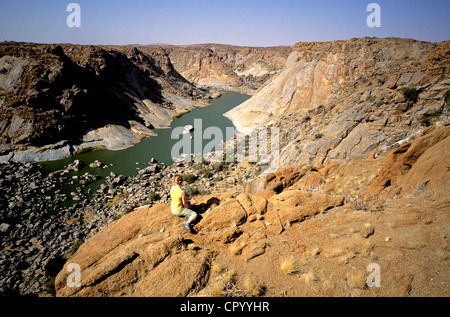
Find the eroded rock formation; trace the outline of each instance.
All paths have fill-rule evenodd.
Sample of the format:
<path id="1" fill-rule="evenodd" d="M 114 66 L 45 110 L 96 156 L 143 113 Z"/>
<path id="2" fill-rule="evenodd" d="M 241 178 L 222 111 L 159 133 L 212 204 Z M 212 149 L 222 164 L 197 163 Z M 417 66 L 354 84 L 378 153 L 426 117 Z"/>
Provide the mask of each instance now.
<path id="1" fill-rule="evenodd" d="M 345 163 L 302 165 L 279 170 L 275 173 L 261 176 L 259 188 L 247 185 L 244 193 L 219 193 L 198 197 L 191 202 L 202 218 L 194 225 L 195 234 L 186 233 L 181 225 L 183 220 L 170 214 L 170 204 L 161 204 L 150 207 L 143 206 L 114 222 L 91 238 L 69 259 L 56 279 L 57 296 L 253 296 L 255 288 L 249 287 L 249 280 L 254 281 L 261 291 L 257 295 L 279 296 L 445 296 L 448 291 L 448 202 L 450 154 L 445 149 L 449 139 L 450 125 L 430 129 L 421 137 L 404 147 L 410 149 L 399 157 L 397 149 L 389 152 L 386 158 L 355 159 Z M 366 269 L 371 262 L 381 266 L 382 287 L 368 287 Z M 409 189 L 409 182 L 393 181 L 386 187 L 385 175 L 400 175 L 408 179 L 428 180 L 430 186 Z M 72 287 L 68 284 L 72 271 L 66 269 L 71 262 L 79 265 L 81 274 L 81 287 Z M 279 192 L 265 198 L 264 190 L 274 188 Z M 439 168 L 439 173 L 433 172 L 423 166 Z M 375 188 L 379 195 L 371 196 Z"/>

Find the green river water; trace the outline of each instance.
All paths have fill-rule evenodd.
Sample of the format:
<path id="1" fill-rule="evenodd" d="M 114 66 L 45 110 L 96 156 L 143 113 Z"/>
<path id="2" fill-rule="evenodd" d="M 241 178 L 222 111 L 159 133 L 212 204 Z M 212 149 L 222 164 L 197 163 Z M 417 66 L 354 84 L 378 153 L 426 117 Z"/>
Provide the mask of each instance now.
<path id="1" fill-rule="evenodd" d="M 202 127 L 203 131 L 209 127 L 217 127 L 221 129 L 225 139 L 227 127 L 234 127 L 231 121 L 227 118 L 223 116 L 224 113 L 234 108 L 251 97 L 250 96 L 233 92 L 224 92 L 221 97 L 211 100 L 209 106 L 195 109 L 179 118 L 173 121 L 172 126 L 166 129 L 157 129 L 153 130 L 159 135 L 149 137 L 144 139 L 138 144 L 126 149 L 117 151 L 107 150 L 99 150 L 75 155 L 65 159 L 39 163 L 43 168 L 43 172 L 48 173 L 62 169 L 69 164 L 78 159 L 86 164 L 86 167 L 74 174 L 80 175 L 89 172 L 94 175 L 107 176 L 111 172 L 128 176 L 133 176 L 137 174 L 139 169 L 147 167 L 151 158 L 157 159 L 157 161 L 166 165 L 173 165 L 173 160 L 171 154 L 172 147 L 180 140 L 171 138 L 172 130 L 178 127 L 183 127 L 186 125 L 194 125 L 194 119 L 202 119 Z M 106 169 L 100 168 L 90 168 L 88 165 L 96 160 L 98 160 L 111 167 Z M 203 140 L 204 145 L 211 140 Z M 190 135 L 195 136 L 195 132 Z M 194 144 L 194 138 L 191 143 Z"/>

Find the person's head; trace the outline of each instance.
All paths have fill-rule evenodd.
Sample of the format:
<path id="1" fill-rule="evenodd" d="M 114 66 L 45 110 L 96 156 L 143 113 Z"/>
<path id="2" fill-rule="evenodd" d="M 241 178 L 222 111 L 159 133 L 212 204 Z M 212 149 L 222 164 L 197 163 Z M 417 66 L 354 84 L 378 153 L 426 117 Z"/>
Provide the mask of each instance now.
<path id="1" fill-rule="evenodd" d="M 182 186 L 183 182 L 182 176 L 180 175 L 176 175 L 174 179 L 174 183 L 179 186 Z"/>

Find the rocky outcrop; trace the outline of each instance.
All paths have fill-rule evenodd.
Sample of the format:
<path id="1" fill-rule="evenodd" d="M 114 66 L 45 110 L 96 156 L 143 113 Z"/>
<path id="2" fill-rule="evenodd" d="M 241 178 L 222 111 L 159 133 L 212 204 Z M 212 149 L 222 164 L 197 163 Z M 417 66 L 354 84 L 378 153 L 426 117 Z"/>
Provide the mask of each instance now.
<path id="1" fill-rule="evenodd" d="M 252 92 L 269 79 L 283 67 L 290 47 L 270 48 L 250 48 L 216 45 L 203 45 L 182 47 L 172 46 L 98 46 L 52 45 L 5 42 L 0 45 L 0 161 L 40 161 L 63 158 L 83 149 L 101 147 L 112 149 L 121 149 L 135 144 L 145 137 L 154 135 L 153 128 L 169 127 L 175 114 L 205 102 L 211 95 L 199 86 Z"/>
<path id="2" fill-rule="evenodd" d="M 123 47 L 117 48 L 93 46 L 61 45 L 46 45 L 4 42 L 0 47 L 0 97 L 1 111 L 0 132 L 1 154 L 8 160 L 25 160 L 37 153 L 34 160 L 45 159 L 45 155 L 38 154 L 49 149 L 38 149 L 55 143 L 53 152 L 46 151 L 48 158 L 60 158 L 86 147 L 95 147 L 101 145 L 107 148 L 118 149 L 134 144 L 144 137 L 155 134 L 149 129 L 169 126 L 176 111 L 196 104 L 198 99 L 206 97 L 204 92 L 200 91 L 177 74 L 164 52 L 156 52 L 150 57 L 134 47 Z"/>
<path id="3" fill-rule="evenodd" d="M 448 154 L 444 150 L 449 138 L 447 126 L 436 126 L 407 146 L 409 154 L 394 160 L 401 171 L 405 165 L 414 175 L 405 176 L 428 179 L 430 184 L 414 194 L 403 190 L 406 183 L 392 181 L 391 187 L 401 190 L 363 200 L 389 173 L 384 172 L 392 166 L 390 157 L 399 157 L 394 149 L 386 157 L 357 159 L 344 163 L 301 165 L 261 176 L 263 185 L 256 194 L 231 192 L 206 195 L 192 200 L 193 207 L 201 216 L 194 226 L 195 234 L 186 233 L 181 225 L 184 220 L 171 215 L 169 203 L 141 207 L 117 220 L 86 241 L 66 263 L 56 278 L 57 296 L 253 296 L 418 296 L 444 296 L 448 291 L 448 223 Z M 375 263 L 381 268 L 381 287 L 373 286 L 368 265 Z M 71 285 L 73 270 L 71 264 L 78 264 L 81 276 L 79 287 Z M 258 195 L 268 187 L 278 191 L 268 198 Z M 429 170 L 424 165 L 437 167 L 443 175 Z M 246 186 L 246 191 L 256 191 L 256 186 Z"/>
<path id="4" fill-rule="evenodd" d="M 439 120 L 445 121 L 449 114 L 449 108 L 445 106 L 445 93 L 450 90 L 449 62 L 450 42 L 436 44 L 396 38 L 378 39 L 365 38 L 321 43 L 299 43 L 295 45 L 282 71 L 262 88 L 249 100 L 225 114 L 241 132 L 249 134 L 255 128 L 271 126 L 280 128 L 280 164 L 287 166 L 291 164 L 342 161 L 371 154 L 380 155 L 420 135 L 423 128 Z"/>
<path id="5" fill-rule="evenodd" d="M 450 167 L 450 126 L 447 122 L 446 127 L 438 128 L 434 125 L 426 129 L 422 137 L 411 142 L 405 144 L 390 152 L 385 158 L 383 167 L 378 176 L 372 183 L 368 192 L 368 197 L 374 197 L 383 193 L 392 195 L 402 193 L 413 193 L 420 196 L 426 189 L 430 189 L 441 186 L 448 183 Z"/>
<path id="6" fill-rule="evenodd" d="M 290 47 L 240 47 L 228 45 L 208 44 L 201 45 L 175 46 L 162 45 L 157 47 L 166 51 L 171 60 L 175 69 L 185 78 L 189 81 L 201 87 L 238 91 L 246 93 L 253 93 L 260 87 L 278 73 L 283 67 L 291 49 Z M 152 48 L 146 47 L 147 51 Z"/>

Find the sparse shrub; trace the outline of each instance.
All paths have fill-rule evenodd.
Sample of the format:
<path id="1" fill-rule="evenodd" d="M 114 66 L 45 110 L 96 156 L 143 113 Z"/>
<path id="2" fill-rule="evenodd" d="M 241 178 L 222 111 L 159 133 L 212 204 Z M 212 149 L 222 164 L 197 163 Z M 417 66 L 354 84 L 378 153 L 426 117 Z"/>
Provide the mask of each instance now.
<path id="1" fill-rule="evenodd" d="M 222 281 L 218 280 L 220 281 L 216 281 L 210 285 L 209 289 L 211 297 L 219 297 L 225 295 L 225 289 L 226 285 Z"/>
<path id="2" fill-rule="evenodd" d="M 369 256 L 374 247 L 373 243 L 369 241 L 367 241 L 360 253 L 361 256 Z"/>
<path id="3" fill-rule="evenodd" d="M 53 295 L 54 297 L 56 294 L 55 281 L 55 277 L 49 277 L 43 286 L 43 289 L 48 293 Z"/>
<path id="4" fill-rule="evenodd" d="M 232 297 L 243 296 L 242 291 L 237 288 L 235 283 L 235 279 L 236 275 L 234 270 L 225 270 L 221 267 L 216 265 L 216 267 L 213 272 L 219 274 L 206 288 L 199 292 L 198 296 L 205 296 L 220 297 L 224 296 L 228 297 Z M 213 269 L 214 265 L 210 268 Z"/>
<path id="5" fill-rule="evenodd" d="M 300 268 L 297 261 L 292 257 L 288 258 L 286 258 L 281 261 L 280 266 L 281 270 L 286 274 L 288 275 L 293 274 L 299 272 Z"/>
<path id="6" fill-rule="evenodd" d="M 213 179 L 212 177 L 212 182 L 215 183 L 222 181 L 221 180 L 221 178 L 219 177 L 214 177 Z"/>
<path id="7" fill-rule="evenodd" d="M 79 240 L 77 241 L 72 243 L 71 248 L 70 246 L 70 251 L 69 251 L 71 255 L 75 254 L 76 252 L 81 246 L 84 242 L 83 240 Z"/>
<path id="8" fill-rule="evenodd" d="M 309 284 L 318 280 L 318 279 L 314 272 L 312 271 L 310 271 L 304 274 L 303 275 L 305 282 Z"/>
<path id="9" fill-rule="evenodd" d="M 94 216 L 92 212 L 88 212 L 84 214 L 83 217 L 83 221 L 86 222 L 91 222 L 94 218 Z"/>
<path id="10" fill-rule="evenodd" d="M 245 289 L 247 293 L 253 296 L 261 296 L 264 292 L 264 286 L 260 283 L 254 279 L 250 277 L 247 277 L 245 280 Z"/>
<path id="11" fill-rule="evenodd" d="M 374 206 L 378 201 L 379 200 L 375 199 L 366 200 L 362 197 L 358 195 L 351 195 L 345 198 L 346 202 L 348 202 L 352 208 L 356 209 L 354 210 L 371 211 L 374 207 Z"/>
<path id="12" fill-rule="evenodd" d="M 205 178 L 209 178 L 213 176 L 213 173 L 207 168 L 201 168 L 198 172 L 201 176 Z"/>
<path id="13" fill-rule="evenodd" d="M 303 122 L 309 122 L 311 120 L 311 116 L 310 115 L 306 115 L 303 119 Z"/>
<path id="14" fill-rule="evenodd" d="M 358 271 L 350 276 L 348 282 L 349 280 L 349 285 L 354 288 L 363 289 L 366 287 L 366 283 L 367 279 L 365 272 L 361 271 Z"/>
<path id="15" fill-rule="evenodd" d="M 436 252 L 437 258 L 442 261 L 447 260 L 448 260 L 449 257 L 448 252 L 449 251 L 444 250 L 446 249 L 442 247 L 436 250 Z"/>
<path id="16" fill-rule="evenodd" d="M 216 162 L 212 164 L 212 166 L 213 170 L 217 172 L 222 171 L 226 171 L 228 168 L 227 164 L 223 162 Z"/>
<path id="17" fill-rule="evenodd" d="M 440 108 L 435 108 L 429 110 L 424 114 L 422 119 L 421 122 L 423 125 L 427 127 L 432 125 L 440 116 L 442 113 L 442 109 Z"/>
<path id="18" fill-rule="evenodd" d="M 270 167 L 270 163 L 263 163 L 258 166 L 257 175 L 259 175 L 263 173 Z"/>
<path id="19" fill-rule="evenodd" d="M 151 192 L 150 192 L 149 196 L 149 200 L 153 202 L 154 201 L 156 201 L 160 199 L 161 198 L 159 194 L 158 194 L 153 191 Z"/>
<path id="20" fill-rule="evenodd" d="M 418 89 L 410 87 L 406 88 L 402 88 L 401 91 L 403 95 L 407 102 L 408 102 L 411 104 L 415 104 L 418 100 L 420 91 Z"/>
<path id="21" fill-rule="evenodd" d="M 182 175 L 181 175 L 184 182 L 188 183 L 186 184 L 191 184 L 197 180 L 197 176 L 192 174 L 184 174 Z"/>

